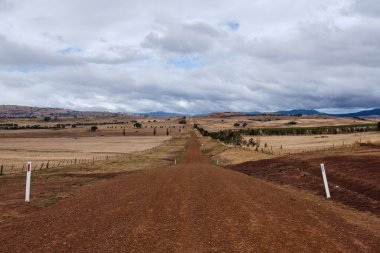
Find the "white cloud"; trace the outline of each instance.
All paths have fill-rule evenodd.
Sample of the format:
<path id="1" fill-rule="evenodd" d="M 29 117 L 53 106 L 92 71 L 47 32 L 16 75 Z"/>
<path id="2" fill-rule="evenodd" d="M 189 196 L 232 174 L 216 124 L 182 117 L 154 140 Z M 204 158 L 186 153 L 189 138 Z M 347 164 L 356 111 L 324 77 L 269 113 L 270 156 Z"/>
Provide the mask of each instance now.
<path id="1" fill-rule="evenodd" d="M 229 0 L 215 1 L 131 1 L 113 0 L 53 1 L 35 0 L 15 2 L 0 0 L 0 104 L 25 104 L 41 106 L 57 106 L 81 109 L 97 109 L 119 111 L 154 111 L 159 110 L 185 112 L 226 111 L 265 111 L 292 108 L 341 109 L 380 107 L 380 62 L 378 56 L 380 52 L 380 18 L 376 1 L 326 0 L 311 0 L 235 1 Z"/>

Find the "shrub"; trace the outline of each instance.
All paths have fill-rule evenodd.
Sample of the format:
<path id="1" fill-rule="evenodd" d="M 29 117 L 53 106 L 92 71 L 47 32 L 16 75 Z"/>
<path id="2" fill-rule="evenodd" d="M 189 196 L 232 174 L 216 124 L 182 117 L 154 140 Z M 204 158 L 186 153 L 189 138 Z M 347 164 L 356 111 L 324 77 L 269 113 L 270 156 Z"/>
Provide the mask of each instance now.
<path id="1" fill-rule="evenodd" d="M 287 125 L 294 125 L 299 124 L 295 121 L 290 121 L 285 124 Z"/>
<path id="2" fill-rule="evenodd" d="M 98 128 L 96 127 L 98 126 L 91 126 L 90 131 L 92 132 L 96 132 Z"/>
<path id="3" fill-rule="evenodd" d="M 378 122 L 377 127 L 378 127 L 378 131 L 380 131 L 380 122 Z"/>
<path id="4" fill-rule="evenodd" d="M 250 146 L 254 147 L 256 144 L 256 143 L 253 138 L 250 138 L 248 142 L 248 146 Z"/>
<path id="5" fill-rule="evenodd" d="M 186 118 L 182 118 L 181 121 L 180 119 L 178 123 L 181 124 L 186 124 L 187 122 Z"/>
<path id="6" fill-rule="evenodd" d="M 235 127 L 239 127 L 241 125 L 238 123 L 234 123 L 233 127 L 234 126 Z"/>
<path id="7" fill-rule="evenodd" d="M 137 121 L 134 125 L 135 128 L 141 128 L 142 126 L 142 124 L 138 122 Z"/>

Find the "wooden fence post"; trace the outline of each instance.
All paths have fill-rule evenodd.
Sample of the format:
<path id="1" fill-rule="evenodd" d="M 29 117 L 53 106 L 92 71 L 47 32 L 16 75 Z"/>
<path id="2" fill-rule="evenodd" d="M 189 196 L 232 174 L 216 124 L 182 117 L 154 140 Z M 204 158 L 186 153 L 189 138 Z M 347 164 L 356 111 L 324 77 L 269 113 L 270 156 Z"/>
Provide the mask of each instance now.
<path id="1" fill-rule="evenodd" d="M 1 165 L 0 171 L 0 175 L 3 175 L 3 165 Z"/>

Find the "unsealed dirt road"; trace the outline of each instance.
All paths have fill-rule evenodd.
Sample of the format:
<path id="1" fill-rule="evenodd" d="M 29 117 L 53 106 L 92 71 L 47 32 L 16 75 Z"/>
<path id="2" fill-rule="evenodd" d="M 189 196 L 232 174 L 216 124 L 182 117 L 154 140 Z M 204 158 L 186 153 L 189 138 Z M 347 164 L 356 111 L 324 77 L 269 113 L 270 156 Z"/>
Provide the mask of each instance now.
<path id="1" fill-rule="evenodd" d="M 83 188 L 78 195 L 61 201 L 55 205 L 41 209 L 14 221 L 7 221 L 0 225 L 0 252 L 380 252 L 379 219 L 358 213 L 356 218 L 354 211 L 347 211 L 330 202 L 284 189 L 237 172 L 210 165 L 200 151 L 194 135 L 187 144 L 187 149 L 179 165 L 128 175 L 123 175 L 97 185 Z"/>

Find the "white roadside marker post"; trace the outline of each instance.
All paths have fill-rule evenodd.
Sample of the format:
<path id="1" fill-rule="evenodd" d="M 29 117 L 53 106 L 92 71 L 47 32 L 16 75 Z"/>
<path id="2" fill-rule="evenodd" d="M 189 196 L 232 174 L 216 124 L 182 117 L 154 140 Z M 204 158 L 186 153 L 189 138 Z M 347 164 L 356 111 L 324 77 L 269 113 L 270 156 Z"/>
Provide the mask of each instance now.
<path id="1" fill-rule="evenodd" d="M 176 159 L 175 157 L 174 164 L 176 165 L 177 164 Z"/>
<path id="2" fill-rule="evenodd" d="M 217 165 L 219 165 L 219 161 L 218 160 L 216 161 Z"/>
<path id="3" fill-rule="evenodd" d="M 26 184 L 25 201 L 25 202 L 29 202 L 30 200 L 30 191 L 31 177 L 32 163 L 30 162 L 28 162 L 27 167 L 27 171 Z"/>
<path id="4" fill-rule="evenodd" d="M 328 198 L 332 198 L 331 197 L 328 184 L 327 179 L 325 168 L 324 164 L 322 164 L 324 163 L 320 164 L 323 178 L 326 193 L 326 197 Z"/>

